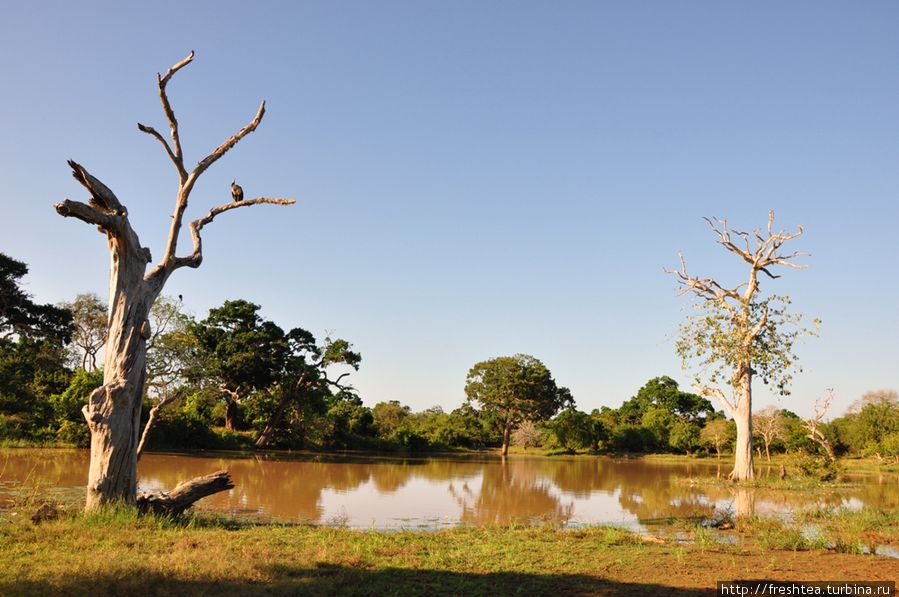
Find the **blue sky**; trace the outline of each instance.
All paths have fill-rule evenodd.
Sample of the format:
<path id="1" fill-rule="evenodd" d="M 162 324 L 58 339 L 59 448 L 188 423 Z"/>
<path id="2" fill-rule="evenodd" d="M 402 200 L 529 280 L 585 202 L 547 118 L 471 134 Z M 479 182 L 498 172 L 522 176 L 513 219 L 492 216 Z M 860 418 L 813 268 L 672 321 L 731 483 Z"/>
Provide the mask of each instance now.
<path id="1" fill-rule="evenodd" d="M 250 119 L 263 97 L 269 108 L 261 127 L 206 173 L 193 194 L 189 217 L 227 199 L 229 181 L 236 176 L 248 195 L 291 196 L 300 200 L 294 208 L 260 207 L 225 214 L 206 229 L 203 268 L 177 272 L 166 288 L 199 316 L 226 299 L 245 298 L 263 305 L 263 315 L 284 326 L 347 337 L 364 354 L 356 384 L 367 404 L 395 398 L 416 408 L 460 405 L 467 369 L 478 360 L 521 352 L 541 357 L 584 410 L 619 405 L 651 377 L 667 373 L 688 385 L 671 340 L 688 309 L 661 268 L 674 266 L 682 250 L 692 271 L 736 282 L 743 269 L 714 242 L 701 216 L 727 217 L 738 228 L 762 227 L 771 208 L 778 226 L 808 230 L 794 247 L 811 253 L 808 270 L 789 271 L 763 289 L 792 295 L 796 309 L 823 320 L 821 336 L 797 347 L 804 368 L 791 397 L 778 401 L 759 388 L 756 404 L 775 403 L 805 415 L 826 388 L 835 388 L 837 413 L 867 389 L 899 388 L 899 206 L 899 4 L 891 2 L 267 2 L 5 3 L 0 10 L 0 103 L 5 125 L 0 144 L 4 190 L 0 250 L 29 263 L 28 290 L 42 302 L 69 300 L 80 292 L 106 293 L 108 259 L 104 240 L 92 227 L 57 216 L 50 205 L 66 197 L 83 198 L 64 161 L 74 157 L 119 194 L 143 242 L 160 256 L 178 179 L 155 140 L 135 130 L 138 121 L 166 130 L 154 78 L 194 48 L 198 57 L 169 84 L 188 163 L 194 163 Z"/>

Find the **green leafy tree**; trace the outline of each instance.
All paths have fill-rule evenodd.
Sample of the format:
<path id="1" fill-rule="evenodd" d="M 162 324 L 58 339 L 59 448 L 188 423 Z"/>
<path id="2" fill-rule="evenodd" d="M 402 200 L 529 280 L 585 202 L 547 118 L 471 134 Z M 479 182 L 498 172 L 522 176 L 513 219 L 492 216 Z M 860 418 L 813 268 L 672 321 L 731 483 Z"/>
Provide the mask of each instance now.
<path id="1" fill-rule="evenodd" d="M 101 370 L 93 370 L 77 369 L 67 388 L 61 393 L 50 396 L 50 402 L 53 409 L 56 430 L 56 438 L 61 442 L 74 444 L 79 447 L 85 447 L 89 445 L 90 435 L 82 410 L 92 392 L 103 384 L 103 375 Z"/>
<path id="2" fill-rule="evenodd" d="M 563 410 L 551 420 L 547 424 L 557 444 L 564 449 L 571 452 L 591 446 L 593 439 L 593 420 L 588 414 L 571 407 Z"/>
<path id="3" fill-rule="evenodd" d="M 652 379 L 639 389 L 636 395 L 623 403 L 618 412 L 626 422 L 634 424 L 640 422 L 647 411 L 653 408 L 660 408 L 669 412 L 676 417 L 696 423 L 702 423 L 707 417 L 715 412 L 710 401 L 698 395 L 680 390 L 676 381 L 666 375 Z"/>
<path id="4" fill-rule="evenodd" d="M 487 412 L 494 416 L 502 431 L 502 455 L 507 455 L 512 432 L 517 425 L 526 420 L 539 421 L 550 418 L 563 408 L 575 405 L 569 389 L 557 386 L 546 366 L 533 356 L 520 354 L 510 357 L 500 357 L 475 364 L 468 373 L 465 390 L 468 401 L 478 404 L 482 412 Z"/>
<path id="5" fill-rule="evenodd" d="M 49 397 L 64 391 L 69 384 L 72 373 L 67 367 L 67 354 L 62 346 L 49 340 L 20 337 L 14 340 L 0 340 L 0 421 L 0 434 L 10 438 L 45 440 L 53 439 L 46 433 L 54 433 L 54 412 Z"/>
<path id="6" fill-rule="evenodd" d="M 649 432 L 652 438 L 652 442 L 650 446 L 653 450 L 668 451 L 668 441 L 671 434 L 671 428 L 678 419 L 669 410 L 657 407 L 653 407 L 646 411 L 640 421 L 640 425 Z"/>
<path id="7" fill-rule="evenodd" d="M 71 338 L 72 315 L 69 311 L 52 305 L 35 303 L 21 287 L 21 280 L 28 272 L 27 265 L 0 252 L 0 434 L 10 437 L 40 439 L 51 439 L 42 436 L 53 427 L 53 410 L 48 396 L 60 393 L 67 387 L 72 372 L 67 367 L 67 356 L 64 346 Z"/>
<path id="8" fill-rule="evenodd" d="M 721 418 L 717 418 L 706 423 L 699 433 L 699 442 L 701 446 L 715 450 L 717 458 L 720 459 L 723 449 L 733 441 L 735 434 L 735 428 L 733 423 Z"/>
<path id="9" fill-rule="evenodd" d="M 734 287 L 725 286 L 713 279 L 689 275 L 682 255 L 680 270 L 665 270 L 676 275 L 681 286 L 679 293 L 694 295 L 696 313 L 682 325 L 676 348 L 685 368 L 692 363 L 699 367 L 694 386 L 702 397 L 716 397 L 736 423 L 735 462 L 730 478 L 734 480 L 754 478 L 752 440 L 752 383 L 756 375 L 783 395 L 787 395 L 797 359 L 792 348 L 799 336 L 815 332 L 801 325 L 801 315 L 788 312 L 790 301 L 786 296 L 762 295 L 760 275 L 764 274 L 771 279 L 780 277 L 772 272 L 775 266 L 801 268 L 794 260 L 803 253 L 782 253 L 783 244 L 802 235 L 802 227 L 795 233 L 773 232 L 773 210 L 769 215 L 766 234 L 757 228 L 750 233 L 731 229 L 726 221 L 706 219 L 721 245 L 750 267 L 746 281 Z M 730 386 L 730 398 L 721 385 Z"/>
<path id="10" fill-rule="evenodd" d="M 362 444 L 375 435 L 374 420 L 371 409 L 365 407 L 357 396 L 351 395 L 338 394 L 332 398 L 325 417 L 331 423 L 325 442 L 329 447 L 338 448 L 351 448 Z"/>
<path id="11" fill-rule="evenodd" d="M 28 272 L 27 265 L 0 252 L 0 340 L 10 340 L 14 336 L 36 340 L 47 340 L 60 345 L 66 344 L 71 340 L 72 330 L 72 313 L 66 309 L 49 304 L 37 304 L 20 286 L 21 280 Z"/>
<path id="12" fill-rule="evenodd" d="M 700 436 L 701 428 L 695 423 L 688 420 L 680 419 L 676 419 L 672 424 L 669 430 L 669 437 L 668 441 L 671 448 L 678 451 L 682 451 L 691 454 L 700 446 Z"/>
<path id="13" fill-rule="evenodd" d="M 862 398 L 849 408 L 852 415 L 851 423 L 849 427 L 849 438 L 852 448 L 859 453 L 870 455 L 876 455 L 882 451 L 881 441 L 884 437 L 893 433 L 899 432 L 899 396 L 894 390 L 879 390 L 865 393 Z"/>
<path id="14" fill-rule="evenodd" d="M 411 414 L 411 409 L 407 406 L 401 404 L 396 400 L 392 400 L 385 402 L 380 402 L 375 405 L 372 410 L 374 425 L 380 438 L 388 439 L 405 426 L 406 421 Z"/>
<path id="15" fill-rule="evenodd" d="M 290 344 L 283 330 L 273 322 L 263 320 L 258 314 L 260 306 L 244 300 L 225 301 L 222 307 L 211 309 L 206 319 L 188 327 L 196 339 L 205 369 L 198 374 L 217 385 L 226 403 L 225 428 L 232 430 L 237 427 L 240 403 L 253 391 L 269 388 L 282 374 Z"/>
<path id="16" fill-rule="evenodd" d="M 268 415 L 265 425 L 256 441 L 256 447 L 264 447 L 269 444 L 283 422 L 288 422 L 293 429 L 305 430 L 305 424 L 318 415 L 322 415 L 328 410 L 328 401 L 334 390 L 346 395 L 352 394 L 353 388 L 340 382 L 350 373 L 346 371 L 333 380 L 329 376 L 329 370 L 335 366 L 349 367 L 353 372 L 359 369 L 362 355 L 352 350 L 352 345 L 344 339 L 333 339 L 326 337 L 320 346 L 311 333 L 298 327 L 286 334 L 289 346 L 281 377 L 276 386 L 278 398 Z"/>

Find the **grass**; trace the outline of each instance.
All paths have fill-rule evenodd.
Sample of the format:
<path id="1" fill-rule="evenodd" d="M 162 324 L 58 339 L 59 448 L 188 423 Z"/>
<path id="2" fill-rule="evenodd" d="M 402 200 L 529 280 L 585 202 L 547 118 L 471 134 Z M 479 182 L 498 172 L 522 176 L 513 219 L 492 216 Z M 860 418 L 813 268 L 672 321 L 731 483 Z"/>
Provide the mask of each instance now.
<path id="1" fill-rule="evenodd" d="M 523 528 L 458 528 L 433 532 L 384 533 L 298 525 L 259 525 L 206 514 L 175 519 L 137 515 L 133 509 L 119 508 L 71 516 L 37 525 L 9 516 L 0 519 L 0 595 L 58 594 L 239 595 L 247 594 L 478 595 L 645 594 L 674 595 L 713 594 L 715 579 L 749 577 L 771 563 L 770 550 L 789 550 L 776 558 L 777 567 L 765 575 L 784 580 L 818 575 L 829 578 L 836 574 L 845 579 L 889 579 L 890 571 L 879 558 L 821 551 L 814 545 L 799 545 L 807 551 L 797 558 L 791 554 L 796 545 L 779 537 L 783 530 L 771 528 L 767 548 L 721 545 L 708 528 L 697 527 L 694 545 L 656 539 L 650 542 L 625 531 L 607 526 L 564 531 L 550 526 Z"/>

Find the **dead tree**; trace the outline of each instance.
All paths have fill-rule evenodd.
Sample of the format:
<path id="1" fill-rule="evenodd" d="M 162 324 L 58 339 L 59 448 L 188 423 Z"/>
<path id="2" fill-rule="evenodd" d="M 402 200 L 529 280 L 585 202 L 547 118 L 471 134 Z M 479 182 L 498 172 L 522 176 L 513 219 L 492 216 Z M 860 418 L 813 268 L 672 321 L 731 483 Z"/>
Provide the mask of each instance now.
<path id="1" fill-rule="evenodd" d="M 717 398 L 736 423 L 735 466 L 729 477 L 734 480 L 750 479 L 754 476 L 752 446 L 752 380 L 757 374 L 784 393 L 791 378 L 790 372 L 796 356 L 792 354 L 793 343 L 800 333 L 807 333 L 811 330 L 790 328 L 790 324 L 797 324 L 802 316 L 788 314 L 785 306 L 790 302 L 786 297 L 770 296 L 763 299 L 759 298 L 760 275 L 764 274 L 771 279 L 780 277 L 771 271 L 776 266 L 800 269 L 807 266 L 795 263 L 794 259 L 807 254 L 797 252 L 786 254 L 781 251 L 785 243 L 802 235 L 803 227 L 794 233 L 774 231 L 772 210 L 768 218 L 766 234 L 757 228 L 751 232 L 741 232 L 730 228 L 726 220 L 705 218 L 721 245 L 749 265 L 748 280 L 734 287 L 726 287 L 714 279 L 695 276 L 688 273 L 683 255 L 679 255 L 682 267 L 678 270 L 663 270 L 676 276 L 680 285 L 678 295 L 691 294 L 698 299 L 696 306 L 700 313 L 691 317 L 682 327 L 676 350 L 685 363 L 696 360 L 706 375 L 705 380 L 697 376 L 694 388 L 701 396 Z M 720 387 L 720 382 L 728 382 L 731 387 L 731 398 Z"/>
<path id="2" fill-rule="evenodd" d="M 783 416 L 781 411 L 775 407 L 769 406 L 761 411 L 756 415 L 752 417 L 752 423 L 755 433 L 763 440 L 767 462 L 771 462 L 770 451 L 770 446 L 773 441 L 777 439 L 782 439 L 786 431 Z"/>
<path id="3" fill-rule="evenodd" d="M 201 230 L 219 215 L 229 210 L 264 204 L 290 205 L 296 202 L 292 199 L 261 197 L 237 203 L 228 199 L 188 225 L 193 244 L 192 252 L 178 255 L 178 242 L 191 192 L 200 176 L 240 141 L 258 127 L 266 110 L 264 100 L 251 121 L 201 160 L 189 171 L 185 165 L 178 123 L 167 94 L 167 84 L 179 70 L 191 63 L 195 55 L 191 54 L 157 77 L 160 100 L 170 128 L 170 142 L 152 127 L 138 123 L 138 129 L 159 141 L 175 168 L 180 181 L 166 244 L 161 260 L 147 271 L 152 259 L 149 249 L 143 246 L 129 219 L 127 208 L 110 189 L 78 163 L 69 161 L 74 177 L 91 194 L 87 202 L 65 200 L 55 205 L 56 212 L 65 217 L 73 217 L 96 227 L 107 239 L 111 260 L 109 291 L 108 331 L 105 352 L 103 385 L 91 394 L 83 410 L 91 435 L 91 455 L 88 479 L 86 508 L 90 510 L 112 501 L 131 503 L 136 501 L 137 455 L 141 402 L 146 376 L 146 344 L 152 333 L 148 319 L 150 308 L 173 272 L 183 267 L 198 268 L 203 260 Z"/>
<path id="4" fill-rule="evenodd" d="M 837 459 L 833 449 L 829 441 L 819 427 L 819 425 L 829 409 L 833 396 L 833 391 L 828 389 L 823 401 L 816 400 L 814 412 L 814 416 L 803 421 L 807 431 L 807 437 L 823 448 L 826 457 L 829 462 L 834 463 Z"/>

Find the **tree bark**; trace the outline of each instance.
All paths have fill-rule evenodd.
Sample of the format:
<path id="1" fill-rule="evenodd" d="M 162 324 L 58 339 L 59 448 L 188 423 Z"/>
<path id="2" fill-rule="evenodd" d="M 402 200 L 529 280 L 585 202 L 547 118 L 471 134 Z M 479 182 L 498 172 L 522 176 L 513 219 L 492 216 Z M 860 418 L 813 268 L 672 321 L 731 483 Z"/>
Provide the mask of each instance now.
<path id="1" fill-rule="evenodd" d="M 268 445 L 274 435 L 275 431 L 283 416 L 292 398 L 291 393 L 286 392 L 282 396 L 277 406 L 255 444 L 256 448 L 263 448 Z"/>
<path id="2" fill-rule="evenodd" d="M 508 421 L 504 426 L 502 444 L 502 448 L 501 455 L 506 458 L 510 442 L 512 427 L 511 421 Z"/>
<path id="3" fill-rule="evenodd" d="M 155 294 L 142 278 L 147 259 L 128 250 L 119 239 L 110 235 L 109 245 L 112 258 L 109 309 L 109 330 L 105 350 L 103 385 L 92 393 L 83 409 L 91 434 L 91 458 L 88 477 L 86 509 L 95 509 L 110 501 L 134 502 L 137 482 L 137 449 L 146 360 L 146 334 L 142 334 Z"/>
<path id="4" fill-rule="evenodd" d="M 228 394 L 226 400 L 225 427 L 228 430 L 235 430 L 238 416 L 238 403 L 232 395 Z"/>
<path id="5" fill-rule="evenodd" d="M 741 394 L 736 408 L 733 414 L 737 430 L 737 435 L 735 445 L 735 459 L 734 468 L 728 477 L 734 481 L 754 479 L 752 440 L 751 395 L 751 376 L 747 373 L 741 378 L 739 390 Z"/>
<path id="6" fill-rule="evenodd" d="M 234 485 L 227 471 L 219 471 L 208 475 L 199 477 L 180 483 L 169 493 L 143 494 L 137 498 L 137 507 L 144 512 L 149 511 L 158 515 L 179 516 L 193 505 L 196 501 L 219 492 L 232 489 Z"/>

